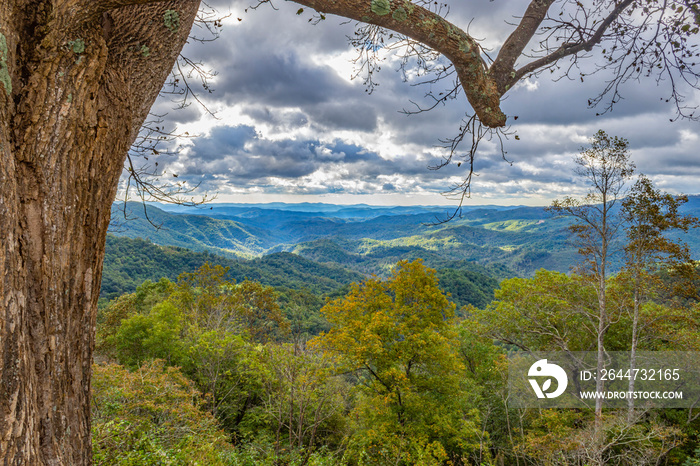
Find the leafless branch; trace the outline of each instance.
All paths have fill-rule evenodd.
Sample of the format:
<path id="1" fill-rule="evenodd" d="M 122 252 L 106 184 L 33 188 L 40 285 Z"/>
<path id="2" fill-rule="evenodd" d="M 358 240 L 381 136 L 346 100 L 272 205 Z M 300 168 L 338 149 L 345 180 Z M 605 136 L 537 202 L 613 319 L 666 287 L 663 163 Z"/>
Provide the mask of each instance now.
<path id="1" fill-rule="evenodd" d="M 507 163 L 512 164 L 506 157 L 506 153 L 503 141 L 511 136 L 519 137 L 507 128 L 491 128 L 482 124 L 476 115 L 467 115 L 460 126 L 456 137 L 440 140 L 445 153 L 442 160 L 436 165 L 428 167 L 432 170 L 438 170 L 450 164 L 456 164 L 458 168 L 467 163 L 469 167 L 467 174 L 460 183 L 456 184 L 444 195 L 451 199 L 457 201 L 458 205 L 452 213 L 443 218 L 436 217 L 434 222 L 429 225 L 437 225 L 448 222 L 461 216 L 461 209 L 465 199 L 470 197 L 472 180 L 475 175 L 474 164 L 479 145 L 484 140 L 490 141 L 495 140 L 503 160 Z M 460 153 L 460 147 L 466 138 L 469 145 L 465 152 Z"/>

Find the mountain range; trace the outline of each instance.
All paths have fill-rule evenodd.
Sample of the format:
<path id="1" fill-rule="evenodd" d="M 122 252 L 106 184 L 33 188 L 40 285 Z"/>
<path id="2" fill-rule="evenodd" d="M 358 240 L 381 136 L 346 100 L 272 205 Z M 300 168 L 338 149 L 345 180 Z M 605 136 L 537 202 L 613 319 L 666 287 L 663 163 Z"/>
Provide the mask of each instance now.
<path id="1" fill-rule="evenodd" d="M 249 205 L 217 204 L 200 208 L 129 203 L 125 206 L 114 205 L 113 219 L 118 223 L 110 230 L 114 235 L 147 239 L 156 244 L 184 247 L 196 251 L 206 251 L 227 257 L 253 258 L 276 252 L 291 252 L 319 262 L 339 263 L 362 272 L 380 274 L 399 259 L 420 257 L 430 262 L 445 260 L 467 260 L 485 264 L 503 264 L 520 274 L 528 274 L 543 266 L 566 271 L 572 262 L 565 229 L 568 219 L 553 217 L 540 207 L 483 207 L 464 210 L 461 217 L 443 224 L 435 223 L 449 212 L 443 207 L 405 207 L 337 206 L 325 204 L 293 204 Z"/>
<path id="2" fill-rule="evenodd" d="M 498 280 L 512 275 L 529 276 L 540 268 L 568 272 L 580 260 L 575 247 L 570 243 L 567 227 L 572 220 L 553 215 L 543 207 L 476 206 L 462 209 L 461 215 L 448 222 L 440 223 L 450 212 L 446 207 L 422 206 L 387 207 L 366 205 L 298 204 L 213 204 L 197 207 L 157 204 L 114 204 L 105 267 L 112 268 L 127 251 L 136 247 L 117 238 L 139 238 L 162 249 L 147 253 L 161 258 L 143 256 L 138 262 L 149 263 L 148 272 L 167 267 L 159 272 L 171 278 L 188 267 L 173 265 L 172 261 L 203 263 L 209 257 L 235 265 L 235 278 L 252 278 L 276 286 L 284 286 L 304 280 L 304 273 L 323 292 L 372 274 L 384 277 L 398 260 L 421 258 L 429 266 L 439 270 L 471 270 Z M 696 259 L 700 258 L 700 230 L 685 233 L 682 239 L 691 247 Z M 114 269 L 122 282 L 128 276 L 139 277 L 137 264 L 123 264 L 121 269 Z M 691 196 L 682 213 L 700 216 L 700 196 Z M 273 278 L 275 268 L 297 278 Z M 179 247 L 206 256 L 187 256 Z M 109 274 L 105 272 L 105 286 L 109 287 Z"/>

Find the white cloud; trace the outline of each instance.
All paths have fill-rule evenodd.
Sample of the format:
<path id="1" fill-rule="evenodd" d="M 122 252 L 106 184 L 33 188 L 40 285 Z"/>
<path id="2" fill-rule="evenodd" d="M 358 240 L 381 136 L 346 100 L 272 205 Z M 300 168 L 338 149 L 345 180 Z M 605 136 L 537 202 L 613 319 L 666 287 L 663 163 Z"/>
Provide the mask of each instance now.
<path id="1" fill-rule="evenodd" d="M 168 170 L 202 182 L 202 188 L 221 193 L 219 200 L 235 201 L 247 199 L 302 200 L 301 194 L 329 202 L 450 203 L 438 193 L 461 181 L 466 168 L 448 167 L 437 172 L 426 169 L 441 157 L 440 139 L 454 136 L 468 107 L 463 94 L 430 112 L 407 117 L 399 110 L 412 107 L 411 101 L 427 106 L 426 92 L 442 92 L 442 84 L 418 88 L 402 81 L 395 59 L 387 59 L 376 79 L 381 85 L 369 96 L 359 80 L 351 80 L 354 54 L 344 37 L 353 32 L 353 25 L 331 15 L 314 27 L 308 23 L 310 10 L 296 16 L 298 5 L 281 1 L 276 12 L 265 5 L 255 11 L 243 12 L 247 2 L 216 0 L 222 11 L 232 11 L 219 40 L 208 44 L 191 44 L 185 52 L 218 70 L 214 94 L 201 94 L 208 107 L 216 112 L 216 119 L 193 106 L 184 112 L 172 111 L 170 119 L 182 131 L 200 135 L 200 139 L 180 141 L 187 148 L 177 157 L 160 161 Z M 497 141 L 483 141 L 476 163 L 471 202 L 530 203 L 545 204 L 564 193 L 584 192 L 572 174 L 572 158 L 599 128 L 628 139 L 639 170 L 652 177 L 664 189 L 697 193 L 699 124 L 685 121 L 669 122 L 674 113 L 659 98 L 661 91 L 651 79 L 627 87 L 613 112 L 596 117 L 603 110 L 587 108 L 588 99 L 601 89 L 607 76 L 601 74 L 587 77 L 584 83 L 564 79 L 554 82 L 547 76 L 525 80 L 510 92 L 502 104 L 505 111 L 519 120 L 509 119 L 521 140 L 508 139 L 505 148 L 512 165 L 503 161 Z M 450 20 L 469 31 L 495 51 L 513 28 L 506 22 L 525 11 L 525 0 L 451 2 Z M 156 111 L 169 111 L 173 105 L 163 99 L 157 103 Z M 688 102 L 700 102 L 699 91 L 688 95 Z M 226 135 L 226 131 L 242 131 L 246 134 Z"/>

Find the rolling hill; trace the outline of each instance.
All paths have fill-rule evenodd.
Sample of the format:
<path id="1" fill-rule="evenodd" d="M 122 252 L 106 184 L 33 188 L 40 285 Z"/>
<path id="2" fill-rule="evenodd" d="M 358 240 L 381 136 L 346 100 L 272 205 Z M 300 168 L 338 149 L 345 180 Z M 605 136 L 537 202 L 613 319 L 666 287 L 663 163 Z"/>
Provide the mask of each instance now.
<path id="1" fill-rule="evenodd" d="M 318 308 L 322 305 L 324 297 L 338 296 L 350 283 L 363 281 L 368 276 L 337 264 L 316 262 L 296 254 L 285 252 L 277 252 L 253 259 L 234 259 L 218 256 L 208 252 L 198 252 L 175 246 L 160 246 L 146 240 L 108 235 L 103 273 L 101 297 L 108 300 L 133 291 L 146 280 L 157 281 L 164 277 L 175 282 L 179 274 L 185 272 L 193 272 L 206 263 L 230 268 L 227 277 L 238 282 L 248 279 L 273 287 L 283 294 L 290 290 L 297 292 L 307 292 L 317 297 Z M 460 307 L 469 304 L 484 306 L 493 298 L 493 291 L 498 285 L 499 279 L 513 274 L 502 268 L 490 268 L 463 261 L 445 262 L 438 272 L 442 289 L 452 295 L 452 300 Z"/>
<path id="2" fill-rule="evenodd" d="M 524 276 L 530 275 L 540 268 L 567 272 L 579 261 L 576 250 L 568 240 L 569 219 L 553 216 L 542 207 L 478 206 L 464 209 L 461 216 L 447 223 L 434 225 L 436 218 L 445 217 L 445 207 L 382 207 L 362 205 L 344 206 L 325 204 L 214 204 L 198 207 L 129 203 L 125 206 L 115 204 L 112 215 L 117 225 L 111 230 L 114 235 L 146 239 L 158 245 L 183 247 L 199 252 L 208 252 L 231 259 L 240 258 L 254 259 L 277 253 L 290 252 L 318 263 L 338 265 L 362 274 L 385 274 L 398 260 L 421 258 L 431 267 L 444 268 L 454 261 L 466 261 L 487 266 L 502 267 Z M 684 235 L 696 258 L 700 258 L 700 231 L 693 231 Z M 685 213 L 700 215 L 700 196 L 692 196 L 683 209 Z M 122 211 L 126 211 L 129 220 L 125 222 Z"/>
<path id="3" fill-rule="evenodd" d="M 327 205 L 308 205 L 306 211 L 293 204 L 288 211 L 278 204 L 269 209 L 258 206 L 213 206 L 209 209 L 186 209 L 182 212 L 167 211 L 154 205 L 127 204 L 128 221 L 123 221 L 120 207 L 116 205 L 112 216 L 120 221 L 111 232 L 118 236 L 148 239 L 156 244 L 182 247 L 201 252 L 210 252 L 229 258 L 254 258 L 277 252 L 292 252 L 318 262 L 339 264 L 362 273 L 383 273 L 400 259 L 421 257 L 431 264 L 446 260 L 467 260 L 485 264 L 504 264 L 521 274 L 528 274 L 547 263 L 554 263 L 562 270 L 567 270 L 570 261 L 565 260 L 571 249 L 566 245 L 565 220 L 553 219 L 537 208 L 493 209 L 475 209 L 466 213 L 462 218 L 442 225 L 431 225 L 436 216 L 444 213 L 444 208 L 383 208 L 356 206 L 332 209 Z M 561 258 L 551 251 L 565 251 Z"/>

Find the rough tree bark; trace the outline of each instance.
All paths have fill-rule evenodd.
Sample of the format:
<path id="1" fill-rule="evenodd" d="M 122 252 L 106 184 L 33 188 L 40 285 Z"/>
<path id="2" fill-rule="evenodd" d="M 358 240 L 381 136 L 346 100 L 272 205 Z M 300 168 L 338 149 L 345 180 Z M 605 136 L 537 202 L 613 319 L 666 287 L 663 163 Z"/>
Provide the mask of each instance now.
<path id="1" fill-rule="evenodd" d="M 0 321 L 0 458 L 3 464 L 42 465 L 91 463 L 89 395 L 96 308 L 99 293 L 106 234 L 112 204 L 126 154 L 183 45 L 199 5 L 199 0 L 168 1 L 150 4 L 146 1 L 57 0 L 53 1 L 4 0 L 0 6 L 0 231 L 2 242 L 0 253 L 0 290 L 4 313 Z"/>
<path id="2" fill-rule="evenodd" d="M 126 154 L 185 42 L 199 6 L 199 0 L 4 0 L 0 5 L 0 233 L 2 240 L 0 263 L 4 315 L 0 322 L 0 458 L 4 464 L 91 464 L 89 392 L 96 311 L 110 211 Z M 504 124 L 505 117 L 498 108 L 500 95 L 492 80 L 487 79 L 477 44 L 471 37 L 433 13 L 407 2 L 341 0 L 305 2 L 316 8 L 397 29 L 439 49 L 456 63 L 470 102 L 483 119 L 496 127 Z"/>

